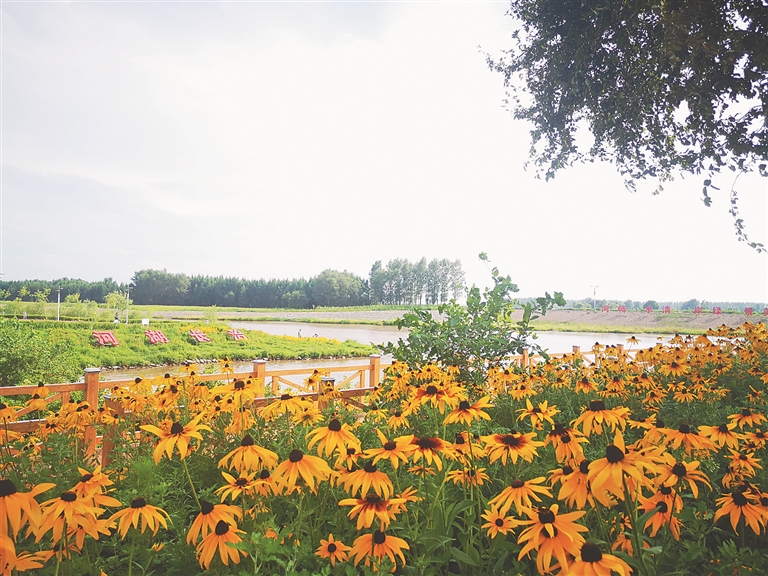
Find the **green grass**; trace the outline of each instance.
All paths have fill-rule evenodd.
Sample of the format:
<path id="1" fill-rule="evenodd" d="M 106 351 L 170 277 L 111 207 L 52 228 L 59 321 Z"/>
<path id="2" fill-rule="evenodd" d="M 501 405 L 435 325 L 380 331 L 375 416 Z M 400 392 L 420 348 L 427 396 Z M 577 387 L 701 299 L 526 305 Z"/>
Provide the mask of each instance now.
<path id="1" fill-rule="evenodd" d="M 247 341 L 228 341 L 226 334 L 229 327 L 223 323 L 188 322 L 169 322 L 153 322 L 150 328 L 154 330 L 162 330 L 169 340 L 169 344 L 150 344 L 144 334 L 145 327 L 138 324 L 131 325 L 91 322 L 45 322 L 35 323 L 35 330 L 45 333 L 49 340 L 66 344 L 80 366 L 145 366 L 151 364 L 179 363 L 186 360 L 222 358 L 227 357 L 234 360 L 269 359 L 286 359 L 363 356 L 376 352 L 376 348 L 349 340 L 345 342 L 323 338 L 299 338 L 287 336 L 275 336 L 256 331 L 244 330 Z M 111 330 L 120 344 L 116 347 L 98 347 L 91 336 L 94 330 Z M 190 341 L 188 333 L 190 329 L 200 329 L 212 339 L 210 343 L 195 344 Z"/>

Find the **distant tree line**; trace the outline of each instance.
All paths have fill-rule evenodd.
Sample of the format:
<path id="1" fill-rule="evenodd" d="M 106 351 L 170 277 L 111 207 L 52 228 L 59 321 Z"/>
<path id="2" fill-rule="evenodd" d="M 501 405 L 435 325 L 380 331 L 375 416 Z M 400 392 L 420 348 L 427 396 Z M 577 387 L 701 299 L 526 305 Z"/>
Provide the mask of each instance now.
<path id="1" fill-rule="evenodd" d="M 374 304 L 434 304 L 446 302 L 451 298 L 460 298 L 464 292 L 464 274 L 460 261 L 435 260 L 428 262 L 424 258 L 414 264 L 402 259 L 391 260 L 384 268 L 379 260 L 372 267 L 369 279 L 364 279 L 350 272 L 327 269 L 311 279 L 265 279 L 251 280 L 233 277 L 196 276 L 151 269 L 141 270 L 134 274 L 129 285 L 119 284 L 110 278 L 97 282 L 90 282 L 65 278 L 51 281 L 37 280 L 0 282 L 0 300 L 43 302 L 57 302 L 57 290 L 61 289 L 61 301 L 75 304 L 81 302 L 106 302 L 110 299 L 125 301 L 129 287 L 131 302 L 141 305 L 211 306 L 253 308 L 310 308 L 318 306 L 350 306 Z"/>

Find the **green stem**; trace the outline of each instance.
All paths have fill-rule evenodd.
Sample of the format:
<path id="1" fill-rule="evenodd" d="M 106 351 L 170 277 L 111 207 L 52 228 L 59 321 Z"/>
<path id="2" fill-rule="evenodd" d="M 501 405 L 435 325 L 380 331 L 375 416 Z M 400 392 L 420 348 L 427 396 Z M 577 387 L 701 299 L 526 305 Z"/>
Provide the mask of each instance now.
<path id="1" fill-rule="evenodd" d="M 135 548 L 135 538 L 132 534 L 131 543 L 131 547 L 129 557 L 129 559 L 128 576 L 132 576 L 133 563 L 133 559 Z"/>
<path id="2" fill-rule="evenodd" d="M 186 458 L 181 460 L 182 463 L 193 494 L 195 500 L 198 507 L 198 509 L 202 510 L 201 505 L 194 486 L 193 482 L 186 463 Z"/>

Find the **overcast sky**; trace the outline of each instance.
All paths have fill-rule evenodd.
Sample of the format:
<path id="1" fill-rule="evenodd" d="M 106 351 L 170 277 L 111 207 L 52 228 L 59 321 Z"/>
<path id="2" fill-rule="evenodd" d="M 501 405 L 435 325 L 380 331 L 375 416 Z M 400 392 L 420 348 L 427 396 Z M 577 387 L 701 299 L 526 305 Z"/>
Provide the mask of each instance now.
<path id="1" fill-rule="evenodd" d="M 514 120 L 503 106 L 505 94 L 501 76 L 488 70 L 481 50 L 496 54 L 509 45 L 515 22 L 505 14 L 506 2 L 472 3 L 2 3 L 2 271 L 4 280 L 70 277 L 127 281 L 138 269 L 153 268 L 185 273 L 260 278 L 312 277 L 328 267 L 367 276 L 374 260 L 436 258 L 461 259 L 470 284 L 487 285 L 490 275 L 476 255 L 487 252 L 493 264 L 512 276 L 526 297 L 558 289 L 568 298 L 598 297 L 620 299 L 768 301 L 768 259 L 736 240 L 727 204 L 733 175 L 718 177 L 713 208 L 701 203 L 701 177 L 680 178 L 655 197 L 649 182 L 630 194 L 612 165 L 590 164 L 565 170 L 547 184 L 523 168 L 530 142 L 526 123 Z M 768 180 L 753 175 L 740 177 L 741 213 L 752 239 L 768 244 Z"/>

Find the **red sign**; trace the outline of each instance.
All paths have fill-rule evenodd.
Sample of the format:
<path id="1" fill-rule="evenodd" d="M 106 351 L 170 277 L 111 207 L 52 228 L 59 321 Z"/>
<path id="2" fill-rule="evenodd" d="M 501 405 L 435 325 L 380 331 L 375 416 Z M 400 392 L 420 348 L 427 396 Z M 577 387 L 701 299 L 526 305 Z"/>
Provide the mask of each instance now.
<path id="1" fill-rule="evenodd" d="M 721 308 L 722 307 L 713 307 L 713 314 L 718 315 L 720 315 L 722 311 Z"/>
<path id="2" fill-rule="evenodd" d="M 694 309 L 694 314 L 698 315 L 702 314 L 703 311 L 702 306 L 696 306 Z"/>
<path id="3" fill-rule="evenodd" d="M 752 316 L 753 314 L 753 309 L 752 307 L 748 307 L 744 309 L 744 314 L 747 316 Z"/>
<path id="4" fill-rule="evenodd" d="M 665 314 L 669 314 L 671 313 L 671 309 L 670 306 L 665 306 L 662 308 L 662 312 Z"/>
<path id="5" fill-rule="evenodd" d="M 622 305 L 618 306 L 618 312 L 621 313 L 626 313 L 627 311 L 627 309 L 625 305 Z"/>
<path id="6" fill-rule="evenodd" d="M 609 312 L 609 306 L 605 305 L 603 306 L 602 307 L 602 311 L 605 312 Z"/>

